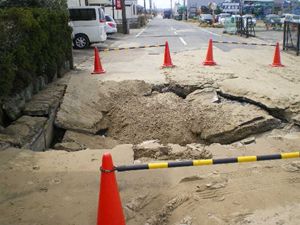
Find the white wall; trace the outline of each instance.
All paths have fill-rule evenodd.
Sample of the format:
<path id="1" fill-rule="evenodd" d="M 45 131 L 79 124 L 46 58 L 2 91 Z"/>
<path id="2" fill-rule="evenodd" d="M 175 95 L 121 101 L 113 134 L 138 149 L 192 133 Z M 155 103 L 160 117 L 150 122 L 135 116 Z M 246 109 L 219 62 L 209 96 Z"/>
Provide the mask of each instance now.
<path id="1" fill-rule="evenodd" d="M 88 0 L 88 3 L 91 4 L 101 4 L 102 5 L 107 4 L 111 4 L 111 0 Z"/>
<path id="2" fill-rule="evenodd" d="M 126 6 L 126 17 L 129 19 L 133 18 L 137 18 L 138 17 L 137 14 L 136 5 L 132 5 L 130 6 Z M 114 10 L 115 14 L 115 19 L 120 19 L 121 21 L 122 17 L 122 10 L 115 10 L 117 9 Z M 105 14 L 113 16 L 112 9 L 112 7 L 105 7 Z"/>
<path id="3" fill-rule="evenodd" d="M 85 0 L 67 0 L 67 3 L 68 7 L 74 7 L 81 6 L 85 6 Z"/>

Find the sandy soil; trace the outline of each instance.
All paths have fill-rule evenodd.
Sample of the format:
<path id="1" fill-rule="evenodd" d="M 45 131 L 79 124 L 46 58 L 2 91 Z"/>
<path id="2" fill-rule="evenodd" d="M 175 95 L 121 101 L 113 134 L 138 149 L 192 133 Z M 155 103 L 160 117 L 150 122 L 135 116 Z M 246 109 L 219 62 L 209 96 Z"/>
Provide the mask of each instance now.
<path id="1" fill-rule="evenodd" d="M 164 224 L 168 225 L 183 224 L 283 224 L 295 225 L 299 224 L 300 194 L 300 160 L 285 160 L 229 165 L 224 165 L 204 167 L 180 168 L 161 170 L 118 173 L 117 178 L 128 225 L 155 224 Z M 99 170 L 101 155 L 106 150 L 91 150 L 69 153 L 62 151 L 50 151 L 43 153 L 14 149 L 8 149 L 0 152 L 0 191 L 0 209 L 1 213 L 0 224 L 10 225 L 15 224 L 25 225 L 40 224 L 48 225 L 53 224 L 61 225 L 66 224 L 82 225 L 95 224 L 99 186 Z M 257 154 L 262 153 L 266 154 L 284 151 L 288 149 L 299 149 L 300 143 L 300 136 L 299 132 L 285 133 L 280 129 L 272 132 L 266 137 L 256 139 L 256 143 L 245 145 L 238 143 L 227 145 L 214 144 L 206 148 L 213 153 L 214 158 Z M 133 156 L 132 145 L 119 145 L 111 151 L 116 165 L 133 163 Z"/>

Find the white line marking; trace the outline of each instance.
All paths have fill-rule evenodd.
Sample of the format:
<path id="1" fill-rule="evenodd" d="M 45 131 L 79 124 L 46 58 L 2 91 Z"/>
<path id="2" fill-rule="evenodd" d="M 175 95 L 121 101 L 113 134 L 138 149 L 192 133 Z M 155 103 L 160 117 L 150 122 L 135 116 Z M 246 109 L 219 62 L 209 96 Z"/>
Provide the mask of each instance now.
<path id="1" fill-rule="evenodd" d="M 182 45 L 187 45 L 187 44 L 183 38 L 181 37 L 179 37 L 180 41 L 184 44 Z"/>
<path id="2" fill-rule="evenodd" d="M 202 31 L 216 36 L 223 36 L 216 33 L 210 31 L 200 28 L 198 28 Z"/>
<path id="3" fill-rule="evenodd" d="M 145 27 L 142 31 L 141 31 L 135 36 L 136 38 L 140 36 L 146 29 Z"/>

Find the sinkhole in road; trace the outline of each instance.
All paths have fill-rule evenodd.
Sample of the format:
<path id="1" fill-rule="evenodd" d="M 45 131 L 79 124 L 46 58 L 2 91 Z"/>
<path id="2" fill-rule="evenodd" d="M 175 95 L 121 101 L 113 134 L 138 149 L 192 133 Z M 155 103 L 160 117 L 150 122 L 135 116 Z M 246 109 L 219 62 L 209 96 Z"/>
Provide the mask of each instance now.
<path id="1" fill-rule="evenodd" d="M 58 113 L 56 124 L 60 126 L 77 132 L 88 133 L 115 140 L 120 144 L 138 144 L 150 140 L 158 140 L 163 144 L 173 143 L 174 144 L 186 145 L 192 143 L 199 143 L 204 144 L 215 143 L 228 144 L 252 135 L 258 134 L 275 128 L 281 125 L 281 121 L 271 115 L 264 109 L 256 105 L 220 96 L 213 87 L 206 87 L 194 85 L 166 84 L 151 84 L 136 80 L 119 82 L 111 81 L 106 81 L 97 86 L 97 97 L 93 101 L 97 104 L 89 104 L 77 97 L 76 101 L 81 101 L 88 107 L 92 107 L 93 112 L 101 113 L 101 116 L 95 114 L 95 119 L 92 118 L 90 124 L 83 124 L 87 121 L 78 119 L 78 125 L 67 120 L 74 111 L 74 106 L 72 105 L 72 111 L 67 109 L 68 102 L 64 101 L 61 107 L 62 111 L 67 113 L 63 122 L 61 118 L 63 114 Z M 67 91 L 67 99 L 75 95 L 71 91 Z"/>

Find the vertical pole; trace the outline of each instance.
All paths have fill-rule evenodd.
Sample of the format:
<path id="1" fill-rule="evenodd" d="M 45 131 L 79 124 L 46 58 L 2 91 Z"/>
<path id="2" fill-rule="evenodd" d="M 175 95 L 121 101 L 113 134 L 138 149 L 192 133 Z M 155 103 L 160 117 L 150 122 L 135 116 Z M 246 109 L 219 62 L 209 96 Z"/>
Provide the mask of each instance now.
<path id="1" fill-rule="evenodd" d="M 146 0 L 144 0 L 144 13 L 146 14 L 147 13 L 146 6 Z"/>
<path id="2" fill-rule="evenodd" d="M 242 16 L 243 12 L 243 0 L 240 0 L 240 16 Z"/>
<path id="3" fill-rule="evenodd" d="M 129 33 L 127 24 L 126 11 L 125 0 L 121 0 L 122 6 L 122 20 L 123 32 L 124 34 L 128 34 Z"/>
<path id="4" fill-rule="evenodd" d="M 300 47 L 300 24 L 298 24 L 298 35 L 297 48 L 297 57 L 299 55 Z"/>
<path id="5" fill-rule="evenodd" d="M 149 3 L 150 15 L 152 14 L 152 0 L 149 0 Z"/>
<path id="6" fill-rule="evenodd" d="M 173 6 L 172 0 L 170 0 L 171 6 L 171 19 L 173 16 L 173 9 L 172 4 Z"/>
<path id="7" fill-rule="evenodd" d="M 112 16 L 114 20 L 115 18 L 115 0 L 112 0 Z"/>
<path id="8" fill-rule="evenodd" d="M 186 18 L 186 8 L 185 10 L 186 4 L 186 0 L 183 0 L 184 11 L 183 14 L 183 20 L 187 19 Z"/>
<path id="9" fill-rule="evenodd" d="M 287 33 L 286 25 L 286 21 L 284 21 L 284 26 L 283 30 L 284 28 L 283 37 L 283 50 L 286 50 L 285 45 L 286 47 L 286 31 Z"/>

